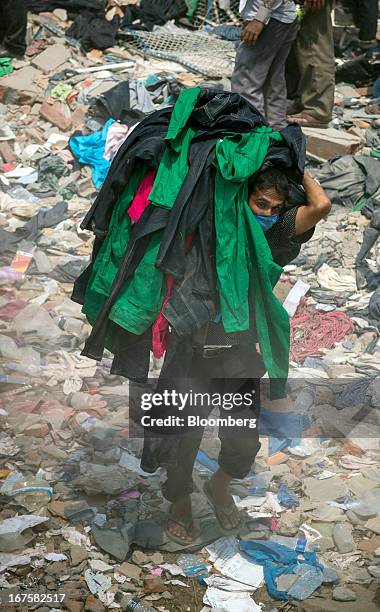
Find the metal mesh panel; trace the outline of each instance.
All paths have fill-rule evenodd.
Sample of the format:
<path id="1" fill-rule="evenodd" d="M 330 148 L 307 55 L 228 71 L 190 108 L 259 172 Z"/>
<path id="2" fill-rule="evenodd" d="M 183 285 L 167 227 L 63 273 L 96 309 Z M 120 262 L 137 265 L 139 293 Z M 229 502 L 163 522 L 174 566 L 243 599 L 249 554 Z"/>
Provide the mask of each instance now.
<path id="1" fill-rule="evenodd" d="M 193 22 L 196 27 L 201 28 L 206 24 L 218 25 L 222 24 L 235 25 L 241 25 L 242 21 L 239 15 L 239 0 L 231 0 L 229 10 L 225 11 L 219 8 L 218 0 L 198 0 L 198 6 L 195 13 Z"/>
<path id="2" fill-rule="evenodd" d="M 217 77 L 230 76 L 233 70 L 235 54 L 235 47 L 233 43 L 216 38 L 200 32 L 193 32 L 182 29 L 178 33 L 161 31 L 157 32 L 140 32 L 129 30 L 128 35 L 124 43 L 129 50 L 144 55 L 175 61 L 198 73 L 210 77 Z"/>

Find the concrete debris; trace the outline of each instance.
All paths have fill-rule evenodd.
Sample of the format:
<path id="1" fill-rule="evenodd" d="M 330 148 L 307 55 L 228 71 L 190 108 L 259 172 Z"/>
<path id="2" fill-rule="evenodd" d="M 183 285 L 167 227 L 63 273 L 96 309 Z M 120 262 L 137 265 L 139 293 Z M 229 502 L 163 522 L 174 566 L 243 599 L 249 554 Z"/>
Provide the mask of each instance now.
<path id="1" fill-rule="evenodd" d="M 58 43 L 51 46 L 40 54 L 36 56 L 32 59 L 32 65 L 44 73 L 49 74 L 56 71 L 60 67 L 67 61 L 71 58 L 71 53 L 69 48 L 60 43 Z"/>
<path id="2" fill-rule="evenodd" d="M 355 592 L 345 587 L 338 587 L 340 586 L 333 588 L 332 598 L 337 601 L 341 601 L 345 602 L 350 601 L 355 601 L 357 597 Z"/>

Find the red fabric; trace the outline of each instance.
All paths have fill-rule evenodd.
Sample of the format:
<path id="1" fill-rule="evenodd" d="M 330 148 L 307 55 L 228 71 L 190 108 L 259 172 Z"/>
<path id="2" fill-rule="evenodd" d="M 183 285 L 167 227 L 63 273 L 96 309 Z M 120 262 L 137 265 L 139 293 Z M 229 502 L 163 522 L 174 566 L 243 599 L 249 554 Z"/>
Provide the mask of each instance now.
<path id="1" fill-rule="evenodd" d="M 152 350 L 154 357 L 161 358 L 164 354 L 166 350 L 169 332 L 169 321 L 163 316 L 163 311 L 170 297 L 174 284 L 174 278 L 168 275 L 166 277 L 166 285 L 167 289 L 160 312 L 151 329 L 152 331 Z M 185 252 L 187 253 L 192 243 L 193 235 L 191 235 L 186 238 L 185 245 Z"/>
<path id="2" fill-rule="evenodd" d="M 343 339 L 348 334 L 354 332 L 354 323 L 344 312 L 340 311 L 323 312 L 307 305 L 305 301 L 301 302 L 290 322 L 291 328 L 291 342 L 290 359 L 298 363 L 302 363 L 305 358 L 311 356 L 321 356 L 321 349 L 332 349 L 336 343 Z"/>
<path id="3" fill-rule="evenodd" d="M 133 222 L 136 223 L 139 219 L 141 215 L 149 203 L 148 200 L 155 178 L 156 174 L 156 170 L 149 170 L 148 172 L 142 180 L 139 185 L 133 200 L 128 210 L 128 214 Z"/>

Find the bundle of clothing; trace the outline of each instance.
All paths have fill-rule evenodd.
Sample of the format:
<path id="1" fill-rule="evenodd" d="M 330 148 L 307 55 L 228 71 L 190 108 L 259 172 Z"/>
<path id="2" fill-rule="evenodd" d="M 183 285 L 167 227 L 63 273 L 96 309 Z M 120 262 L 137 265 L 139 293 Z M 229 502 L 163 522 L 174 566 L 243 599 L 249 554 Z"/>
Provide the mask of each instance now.
<path id="1" fill-rule="evenodd" d="M 274 294 L 273 289 L 283 271 L 281 266 L 299 254 L 300 244 L 287 240 L 275 226 L 265 234 L 248 205 L 248 181 L 260 172 L 271 167 L 281 168 L 287 174 L 291 187 L 286 207 L 293 210 L 306 199 L 301 184 L 305 161 L 305 142 L 300 127 L 293 125 L 280 132 L 271 129 L 254 107 L 238 94 L 198 87 L 183 90 L 174 106 L 162 109 L 145 118 L 130 134 L 117 153 L 97 198 L 80 226 L 95 233 L 95 238 L 91 263 L 75 282 L 72 299 L 83 305 L 83 310 L 93 328 L 83 350 L 84 355 L 100 361 L 105 347 L 115 355 L 111 372 L 136 380 L 145 380 L 149 372 L 150 350 L 159 357 L 166 351 L 162 374 L 174 377 L 188 377 L 195 340 L 211 322 L 218 322 L 224 333 L 257 342 L 270 378 L 274 381 L 286 381 L 289 361 L 289 322 L 287 313 Z"/>

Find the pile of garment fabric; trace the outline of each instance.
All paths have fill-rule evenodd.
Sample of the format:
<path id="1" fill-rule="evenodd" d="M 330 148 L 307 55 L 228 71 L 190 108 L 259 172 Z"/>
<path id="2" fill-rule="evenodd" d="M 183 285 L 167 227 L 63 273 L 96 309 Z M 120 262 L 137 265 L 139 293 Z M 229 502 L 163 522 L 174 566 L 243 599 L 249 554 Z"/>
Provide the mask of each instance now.
<path id="1" fill-rule="evenodd" d="M 195 87 L 182 91 L 174 107 L 164 108 L 145 118 L 130 134 L 117 153 L 97 198 L 82 223 L 82 228 L 93 231 L 95 238 L 91 263 L 75 282 L 72 299 L 83 305 L 83 311 L 93 327 L 82 354 L 100 361 L 105 347 L 115 355 L 111 372 L 136 380 L 145 380 L 149 372 L 150 350 L 158 357 L 166 351 L 163 369 L 175 377 L 187 377 L 191 363 L 194 337 L 218 315 L 225 333 L 246 333 L 254 329 L 269 376 L 274 382 L 287 377 L 289 358 L 289 321 L 287 313 L 272 291 L 282 272 L 281 265 L 299 254 L 299 245 L 282 244 L 278 237 L 271 242 L 271 230 L 265 235 L 248 205 L 248 180 L 261 170 L 275 166 L 287 173 L 292 189 L 286 206 L 294 207 L 304 202 L 303 191 L 300 186 L 305 160 L 305 144 L 301 130 L 295 124 L 278 133 L 269 127 L 255 108 L 239 95 L 211 89 Z"/>
<path id="2" fill-rule="evenodd" d="M 188 7 L 185 0 L 141 0 L 139 5 L 127 5 L 124 9 L 124 17 L 121 26 L 124 28 L 130 28 L 136 30 L 143 30 L 152 31 L 155 26 L 163 25 L 168 21 L 185 17 L 188 12 Z"/>

